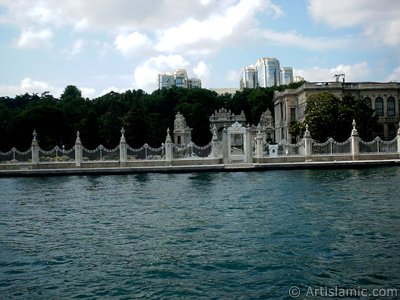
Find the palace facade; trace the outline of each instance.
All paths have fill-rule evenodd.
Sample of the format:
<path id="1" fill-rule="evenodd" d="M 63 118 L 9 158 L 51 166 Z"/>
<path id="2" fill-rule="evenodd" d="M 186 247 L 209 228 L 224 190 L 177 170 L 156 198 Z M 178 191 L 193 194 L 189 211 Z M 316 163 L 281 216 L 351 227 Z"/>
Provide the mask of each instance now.
<path id="1" fill-rule="evenodd" d="M 300 122 L 304 121 L 307 100 L 310 95 L 326 92 L 330 93 L 340 98 L 347 93 L 363 99 L 368 102 L 371 108 L 375 110 L 375 114 L 379 117 L 380 130 L 379 134 L 384 140 L 392 140 L 396 135 L 400 112 L 399 100 L 400 98 L 400 83 L 392 82 L 386 83 L 364 82 L 350 82 L 346 83 L 338 82 L 325 82 L 323 83 L 306 83 L 296 89 L 288 89 L 282 92 L 276 91 L 274 95 L 275 131 L 275 139 L 277 143 L 283 140 L 293 143 L 297 142 L 295 137 L 291 136 L 288 129 L 290 122 L 294 120 Z"/>

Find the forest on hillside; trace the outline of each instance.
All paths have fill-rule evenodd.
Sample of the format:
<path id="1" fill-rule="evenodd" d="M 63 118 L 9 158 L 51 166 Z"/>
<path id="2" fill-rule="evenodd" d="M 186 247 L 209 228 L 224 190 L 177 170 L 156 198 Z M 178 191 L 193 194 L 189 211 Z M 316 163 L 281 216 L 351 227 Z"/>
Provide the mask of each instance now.
<path id="1" fill-rule="evenodd" d="M 57 145 L 69 149 L 74 145 L 77 131 L 79 131 L 82 143 L 87 149 L 95 149 L 100 143 L 108 148 L 112 148 L 119 144 L 121 127 L 124 127 L 126 140 L 131 147 L 141 147 L 145 142 L 154 147 L 160 146 L 165 139 L 167 128 L 173 129 L 175 114 L 179 111 L 186 119 L 188 126 L 192 128 L 192 141 L 199 145 L 205 145 L 211 140 L 211 134 L 209 128 L 209 116 L 217 109 L 224 107 L 238 115 L 243 109 L 249 124 L 257 124 L 262 113 L 268 108 L 273 114 L 273 94 L 275 90 L 283 90 L 287 88 L 296 88 L 303 83 L 296 83 L 289 86 L 282 86 L 269 88 L 247 89 L 236 92 L 233 96 L 229 94 L 219 95 L 215 92 L 207 89 L 182 89 L 176 88 L 157 90 L 150 94 L 140 90 L 131 90 L 121 93 L 112 92 L 94 99 L 85 99 L 79 89 L 72 85 L 67 86 L 58 99 L 46 91 L 41 94 L 25 94 L 12 97 L 0 97 L 0 151 L 7 151 L 14 147 L 21 151 L 29 149 L 32 139 L 32 131 L 36 130 L 39 144 L 42 149 L 50 149 Z"/>

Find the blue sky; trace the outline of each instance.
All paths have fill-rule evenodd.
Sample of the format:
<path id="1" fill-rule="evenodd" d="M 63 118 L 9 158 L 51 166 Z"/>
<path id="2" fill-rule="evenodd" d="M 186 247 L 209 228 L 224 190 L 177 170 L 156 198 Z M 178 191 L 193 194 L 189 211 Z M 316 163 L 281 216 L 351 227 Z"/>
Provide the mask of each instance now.
<path id="1" fill-rule="evenodd" d="M 76 0 L 0 0 L 0 96 L 13 96 L 17 94 L 49 91 L 58 97 L 67 85 L 72 84 L 80 88 L 86 97 L 93 98 L 112 90 L 142 89 L 150 93 L 156 88 L 158 72 L 172 72 L 178 68 L 186 68 L 190 77 L 201 78 L 204 88 L 238 88 L 241 68 L 254 64 L 259 57 L 277 57 L 283 66 L 293 66 L 295 75 L 303 76 L 307 81 L 330 81 L 335 73 L 345 73 L 347 81 L 400 81 L 400 1 L 396 0 L 238 0 L 92 0 L 88 1 Z"/>

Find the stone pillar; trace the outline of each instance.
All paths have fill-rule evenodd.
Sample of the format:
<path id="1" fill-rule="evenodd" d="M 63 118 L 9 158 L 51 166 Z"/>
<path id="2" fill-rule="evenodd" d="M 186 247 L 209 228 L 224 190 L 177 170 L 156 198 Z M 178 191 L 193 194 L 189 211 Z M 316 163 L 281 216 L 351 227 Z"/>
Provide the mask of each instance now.
<path id="1" fill-rule="evenodd" d="M 263 157 L 264 149 L 263 139 L 263 135 L 259 129 L 256 136 L 256 158 L 259 159 Z"/>
<path id="2" fill-rule="evenodd" d="M 32 136 L 33 134 L 33 139 L 31 144 L 32 160 L 32 165 L 37 165 L 39 162 L 39 147 L 37 139 L 36 140 L 37 134 L 35 130 L 34 129 Z"/>
<path id="3" fill-rule="evenodd" d="M 170 131 L 168 127 L 167 132 L 167 134 L 165 142 L 165 149 L 166 161 L 171 163 L 173 158 L 173 145 L 172 140 L 170 135 Z"/>
<path id="4" fill-rule="evenodd" d="M 400 157 L 400 121 L 399 123 L 399 127 L 397 133 L 397 151 L 399 155 L 399 159 Z"/>
<path id="5" fill-rule="evenodd" d="M 124 135 L 125 131 L 123 127 L 121 129 L 120 147 L 120 165 L 122 166 L 126 165 L 127 159 L 127 145 L 126 140 Z"/>
<path id="6" fill-rule="evenodd" d="M 225 126 L 222 133 L 222 147 L 223 163 L 225 164 L 229 163 L 229 157 L 228 152 L 229 154 L 230 149 L 228 149 L 228 134 L 227 129 Z"/>
<path id="7" fill-rule="evenodd" d="M 358 159 L 359 151 L 359 139 L 358 132 L 356 128 L 356 123 L 354 119 L 353 120 L 352 124 L 353 128 L 351 134 L 351 151 L 353 161 Z"/>
<path id="8" fill-rule="evenodd" d="M 306 130 L 304 134 L 304 148 L 305 160 L 309 160 L 310 157 L 312 153 L 312 140 L 311 135 L 310 133 L 308 124 L 306 124 Z"/>
<path id="9" fill-rule="evenodd" d="M 80 133 L 81 132 L 77 131 L 77 135 L 75 145 L 75 165 L 76 167 L 80 167 L 82 162 L 82 144 L 80 138 Z"/>
<path id="10" fill-rule="evenodd" d="M 253 155 L 253 148 L 252 139 L 252 135 L 250 131 L 250 125 L 247 125 L 246 132 L 245 136 L 246 142 L 244 146 L 248 147 L 247 148 L 245 160 L 246 163 L 252 163 Z"/>
<path id="11" fill-rule="evenodd" d="M 219 146 L 217 130 L 216 126 L 214 125 L 212 129 L 213 134 L 212 139 L 211 146 L 212 148 L 211 153 L 211 157 L 214 158 L 218 158 L 219 156 Z"/>

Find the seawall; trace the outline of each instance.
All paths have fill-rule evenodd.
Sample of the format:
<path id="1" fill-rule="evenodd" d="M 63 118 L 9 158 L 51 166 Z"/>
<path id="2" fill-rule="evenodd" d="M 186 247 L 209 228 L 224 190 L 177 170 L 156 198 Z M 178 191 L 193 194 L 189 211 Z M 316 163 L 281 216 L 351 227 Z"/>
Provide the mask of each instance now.
<path id="1" fill-rule="evenodd" d="M 400 159 L 382 159 L 378 160 L 332 161 L 313 161 L 291 162 L 257 163 L 211 164 L 215 161 L 209 161 L 210 164 L 205 164 L 205 160 L 202 164 L 167 164 L 163 163 L 155 164 L 143 164 L 131 166 L 119 166 L 119 162 L 111 163 L 98 163 L 74 168 L 72 163 L 39 165 L 34 167 L 30 165 L 19 165 L 19 168 L 4 168 L 6 165 L 0 166 L 0 177 L 23 177 L 46 176 L 61 176 L 116 175 L 146 173 L 174 173 L 209 172 L 240 172 L 257 171 L 280 170 L 313 169 L 332 169 L 355 168 L 366 168 L 386 166 L 400 166 Z"/>

